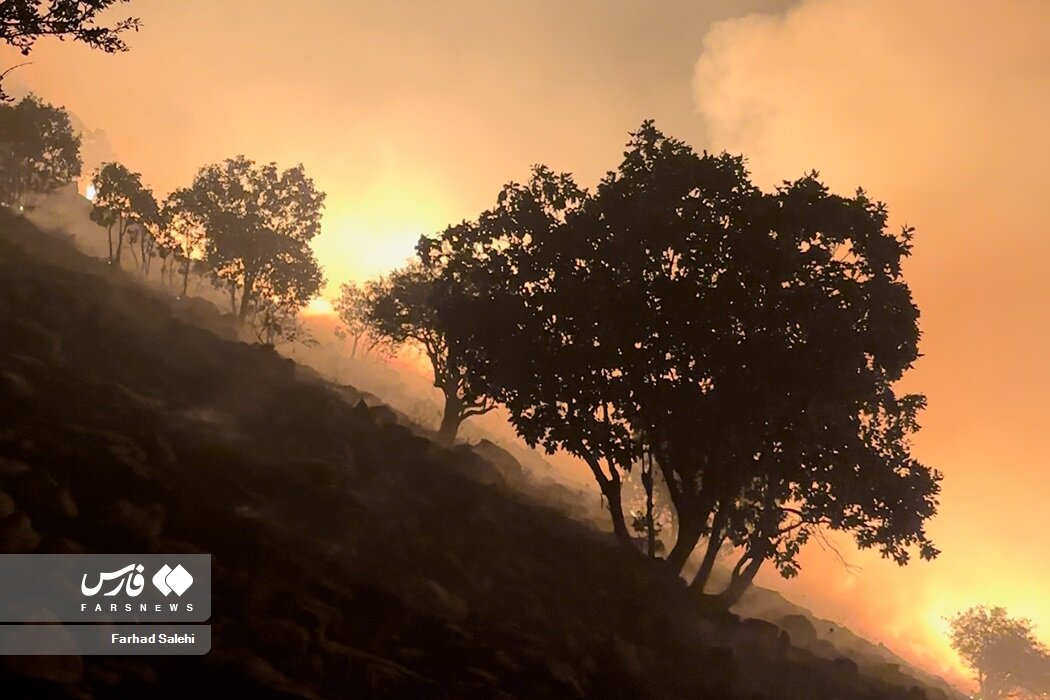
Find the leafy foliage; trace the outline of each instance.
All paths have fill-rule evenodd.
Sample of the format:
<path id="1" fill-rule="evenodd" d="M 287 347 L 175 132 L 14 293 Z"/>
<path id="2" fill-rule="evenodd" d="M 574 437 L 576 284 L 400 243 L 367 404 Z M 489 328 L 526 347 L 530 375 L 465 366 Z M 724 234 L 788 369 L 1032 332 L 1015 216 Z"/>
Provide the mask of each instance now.
<path id="1" fill-rule="evenodd" d="M 765 561 L 772 560 L 785 577 L 796 574 L 799 549 L 820 527 L 851 531 L 860 547 L 873 547 L 903 565 L 915 548 L 924 559 L 937 556 L 923 525 L 935 512 L 940 475 L 911 458 L 909 440 L 925 401 L 921 395 L 898 396 L 892 388 L 918 355 L 918 314 L 901 274 L 901 261 L 910 251 L 912 231 L 886 232 L 886 209 L 859 192 L 851 199 L 830 194 L 814 173 L 764 194 L 750 182 L 741 157 L 699 154 L 645 122 L 632 136 L 620 166 L 603 179 L 594 194 L 584 193 L 569 177 L 538 166 L 527 185 L 507 184 L 492 210 L 419 243 L 420 258 L 437 271 L 439 323 L 446 327 L 448 343 L 488 394 L 507 406 L 517 430 L 528 442 L 577 454 L 588 463 L 608 501 L 616 535 L 628 539 L 619 498 L 622 475 L 642 452 L 651 453 L 663 475 L 680 527 L 667 562 L 678 572 L 701 538 L 706 540 L 704 563 L 693 585 L 703 590 L 714 559 L 728 541 L 743 553 L 722 600 L 732 604 Z"/>
<path id="2" fill-rule="evenodd" d="M 141 22 L 136 18 L 126 18 L 108 26 L 97 23 L 99 13 L 111 7 L 129 0 L 50 0 L 46 3 L 41 0 L 6 0 L 0 4 L 0 41 L 17 48 L 23 55 L 28 55 L 39 38 L 52 35 L 61 39 L 70 38 L 107 53 L 123 52 L 128 48 L 120 35 L 128 30 L 137 31 Z M 0 86 L 0 102 L 8 99 Z M 6 71 L 0 75 L 0 84 Z"/>
<path id="3" fill-rule="evenodd" d="M 367 359 L 372 353 L 385 354 L 393 348 L 392 340 L 381 333 L 373 326 L 371 311 L 374 307 L 376 299 L 386 286 L 385 280 L 379 279 L 360 285 L 352 281 L 340 285 L 340 296 L 333 305 L 345 330 L 341 330 L 351 341 L 350 355 L 352 359 Z"/>
<path id="4" fill-rule="evenodd" d="M 442 289 L 438 314 L 450 347 L 489 395 L 508 408 L 515 430 L 531 445 L 541 445 L 550 453 L 563 449 L 587 462 L 609 507 L 614 530 L 621 544 L 632 546 L 624 516 L 621 495 L 623 476 L 640 453 L 622 405 L 627 386 L 617 366 L 617 347 L 600 342 L 598 335 L 612 320 L 602 317 L 608 308 L 585 304 L 586 293 L 597 293 L 607 282 L 580 263 L 586 251 L 574 247 L 577 241 L 564 229 L 587 194 L 568 176 L 537 165 L 528 183 L 508 183 L 499 194 L 495 207 L 482 213 L 476 220 L 449 227 L 435 237 L 422 239 L 417 248 L 422 261 L 436 271 L 435 283 Z"/>
<path id="5" fill-rule="evenodd" d="M 441 307 L 442 287 L 436 285 L 433 270 L 424 264 L 415 262 L 368 286 L 367 298 L 367 326 L 378 336 L 396 345 L 410 343 L 422 348 L 430 361 L 434 377 L 434 386 L 442 391 L 446 402 L 438 437 L 447 442 L 454 440 L 461 423 L 468 418 L 490 412 L 495 405 L 467 370 L 461 357 L 447 342 L 446 329 L 437 310 Z"/>
<path id="6" fill-rule="evenodd" d="M 967 665 L 977 673 L 981 700 L 993 700 L 1015 696 L 1019 693 L 1034 697 L 1050 696 L 1050 651 L 1035 638 L 1032 624 L 1028 619 L 1010 617 L 1003 607 L 974 606 L 950 618 L 950 639 L 952 646 Z"/>
<path id="7" fill-rule="evenodd" d="M 139 243 L 143 254 L 140 263 L 145 266 L 147 238 L 152 241 L 153 232 L 160 222 L 160 211 L 151 190 L 142 184 L 140 174 L 132 171 L 120 163 L 113 162 L 102 165 L 91 179 L 95 192 L 90 219 L 107 229 L 110 263 L 120 264 L 125 241 L 129 237 L 131 243 Z M 114 226 L 117 234 L 114 243 Z"/>
<path id="8" fill-rule="evenodd" d="M 324 283 L 323 273 L 309 244 L 319 233 L 325 195 L 317 190 L 301 165 L 282 171 L 273 163 L 258 165 L 242 156 L 200 169 L 188 193 L 179 195 L 178 210 L 185 218 L 203 226 L 205 233 L 205 257 L 216 282 L 230 290 L 233 309 L 243 323 L 253 311 L 270 319 L 301 309 L 318 293 Z"/>
<path id="9" fill-rule="evenodd" d="M 158 234 L 158 241 L 162 249 L 171 253 L 181 264 L 181 296 L 185 297 L 187 293 L 189 275 L 194 261 L 203 261 L 206 251 L 207 233 L 200 208 L 194 200 L 195 192 L 189 189 L 181 188 L 172 192 L 165 200 L 161 209 L 161 223 Z"/>
<path id="10" fill-rule="evenodd" d="M 68 113 L 62 108 L 51 105 L 30 94 L 15 105 L 0 104 L 0 200 L 14 206 L 24 205 L 30 193 L 46 193 L 73 180 L 81 174 L 80 137 L 73 132 Z"/>
<path id="11" fill-rule="evenodd" d="M 265 345 L 276 346 L 285 343 L 291 343 L 294 352 L 295 345 L 300 344 L 307 347 L 316 347 L 319 343 L 307 327 L 303 324 L 298 315 L 299 308 L 293 304 L 280 300 L 262 305 L 252 326 L 257 340 Z"/>

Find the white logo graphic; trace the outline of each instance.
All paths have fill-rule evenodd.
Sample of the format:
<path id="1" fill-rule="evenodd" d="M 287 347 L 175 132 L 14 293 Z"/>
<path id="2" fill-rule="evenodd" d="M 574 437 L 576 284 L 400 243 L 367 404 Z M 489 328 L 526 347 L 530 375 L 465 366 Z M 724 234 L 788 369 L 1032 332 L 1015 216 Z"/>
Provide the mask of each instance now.
<path id="1" fill-rule="evenodd" d="M 132 597 L 138 596 L 144 588 L 144 579 L 141 573 L 144 567 L 140 564 L 130 564 L 114 572 L 106 572 L 99 574 L 98 584 L 92 587 L 88 586 L 86 580 L 87 574 L 82 575 L 82 593 L 87 596 L 93 596 L 99 592 L 105 582 L 119 579 L 117 585 L 102 595 L 109 596 L 114 596 L 124 587 L 128 595 Z"/>
<path id="2" fill-rule="evenodd" d="M 193 584 L 193 578 L 187 570 L 180 564 L 174 570 L 165 564 L 154 576 L 152 580 L 154 586 L 166 596 L 173 592 L 180 596 Z"/>

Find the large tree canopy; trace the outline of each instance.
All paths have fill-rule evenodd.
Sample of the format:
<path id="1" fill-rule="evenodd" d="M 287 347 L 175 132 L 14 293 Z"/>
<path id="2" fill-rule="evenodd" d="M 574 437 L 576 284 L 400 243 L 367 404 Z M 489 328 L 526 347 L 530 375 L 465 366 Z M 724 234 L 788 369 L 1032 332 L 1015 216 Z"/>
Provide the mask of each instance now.
<path id="1" fill-rule="evenodd" d="M 914 546 L 925 559 L 937 555 L 923 528 L 935 511 L 940 475 L 911 458 L 909 441 L 925 399 L 919 395 L 898 396 L 892 387 L 917 357 L 918 315 L 899 265 L 910 250 L 911 231 L 887 232 L 885 208 L 859 192 L 852 199 L 831 195 L 813 174 L 766 194 L 751 184 L 741 157 L 700 154 L 645 123 L 632 137 L 620 167 L 606 176 L 593 194 L 582 193 L 569 177 L 538 166 L 530 183 L 507 185 L 493 210 L 420 243 L 420 256 L 438 272 L 442 303 L 438 312 L 450 344 L 483 391 L 507 405 L 517 430 L 530 442 L 570 451 L 587 461 L 609 503 L 616 534 L 627 541 L 619 493 L 623 473 L 643 451 L 656 459 L 678 516 L 678 539 L 667 560 L 678 572 L 702 538 L 707 542 L 694 586 L 704 589 L 716 555 L 728 541 L 741 557 L 722 600 L 732 604 L 765 561 L 773 560 L 783 575 L 795 575 L 799 549 L 819 527 L 851 531 L 860 547 L 876 547 L 902 565 Z"/>
<path id="2" fill-rule="evenodd" d="M 1018 693 L 1031 697 L 1045 697 L 1050 695 L 1050 651 L 1035 638 L 1033 624 L 1027 619 L 1010 617 L 1003 607 L 974 606 L 950 619 L 950 639 L 952 646 L 964 661 L 977 675 L 981 700 L 997 700 L 1008 697 L 1016 697 Z"/>
<path id="3" fill-rule="evenodd" d="M 323 274 L 309 243 L 319 234 L 325 195 L 317 190 L 301 165 L 282 171 L 273 163 L 259 165 L 242 156 L 200 169 L 183 203 L 191 217 L 202 223 L 207 235 L 205 244 L 207 261 L 216 279 L 230 290 L 233 308 L 242 322 L 255 310 L 269 319 L 302 309 L 324 284 Z"/>
<path id="4" fill-rule="evenodd" d="M 23 55 L 28 55 L 39 38 L 46 36 L 53 36 L 63 39 L 69 38 L 108 53 L 127 51 L 127 46 L 120 35 L 129 30 L 137 30 L 140 25 L 139 19 L 129 17 L 108 25 L 98 23 L 98 14 L 111 7 L 130 0 L 50 0 L 46 3 L 41 0 L 4 0 L 0 5 L 0 41 L 17 48 Z M 0 73 L 0 102 L 8 99 L 2 89 L 3 76 L 14 67 L 8 67 Z"/>
<path id="5" fill-rule="evenodd" d="M 26 203 L 28 195 L 35 193 L 45 193 L 74 180 L 81 173 L 80 136 L 73 132 L 68 113 L 62 108 L 53 106 L 30 94 L 15 105 L 0 104 L 0 200 L 12 206 L 20 206 Z"/>

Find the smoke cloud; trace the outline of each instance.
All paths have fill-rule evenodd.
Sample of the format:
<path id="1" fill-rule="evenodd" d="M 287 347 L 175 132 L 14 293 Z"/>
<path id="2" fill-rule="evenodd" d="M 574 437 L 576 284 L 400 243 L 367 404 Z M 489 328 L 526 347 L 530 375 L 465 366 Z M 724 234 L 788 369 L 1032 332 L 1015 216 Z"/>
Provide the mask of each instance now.
<path id="1" fill-rule="evenodd" d="M 1044 358 L 1049 317 L 1044 280 L 1050 244 L 1050 215 L 1044 203 L 1050 159 L 1050 46 L 1044 35 L 1050 23 L 1050 3 L 1018 0 L 999 3 L 885 0 L 805 0 L 782 15 L 755 14 L 718 23 L 706 35 L 694 75 L 696 104 L 707 130 L 709 148 L 744 153 L 757 180 L 767 188 L 816 168 L 832 189 L 848 195 L 858 186 L 889 205 L 892 221 L 917 227 L 916 247 L 906 271 L 922 313 L 923 355 L 904 388 L 926 392 L 930 402 L 915 449 L 921 459 L 946 473 L 940 514 L 931 530 L 944 554 L 933 564 L 915 563 L 905 570 L 845 547 L 842 556 L 863 569 L 848 573 L 830 550 L 813 549 L 800 579 L 786 587 L 798 599 L 933 666 L 952 670 L 942 617 L 974 603 L 997 602 L 1036 621 L 1045 639 L 1050 633 L 1050 603 L 1042 592 L 1050 575 L 1050 560 L 1033 553 L 1045 550 L 1044 494 L 1047 487 L 1042 424 L 1050 378 Z"/>

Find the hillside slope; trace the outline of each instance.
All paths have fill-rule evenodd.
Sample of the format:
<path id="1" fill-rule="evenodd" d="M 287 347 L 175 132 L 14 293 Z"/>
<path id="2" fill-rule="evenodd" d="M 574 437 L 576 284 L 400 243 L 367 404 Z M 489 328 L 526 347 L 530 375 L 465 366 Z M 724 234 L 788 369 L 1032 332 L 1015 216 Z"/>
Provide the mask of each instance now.
<path id="1" fill-rule="evenodd" d="M 775 591 L 757 586 L 752 586 L 733 610 L 740 615 L 770 621 L 788 632 L 794 644 L 826 658 L 846 657 L 857 663 L 862 673 L 882 679 L 893 685 L 919 684 L 940 689 L 949 697 L 964 700 L 967 696 L 941 678 L 917 668 L 882 644 L 873 643 L 834 621 L 818 617 L 808 609 L 794 603 Z"/>
<path id="2" fill-rule="evenodd" d="M 69 243 L 2 212 L 0 219 L 0 552 L 206 552 L 213 555 L 213 652 L 196 658 L 8 657 L 0 660 L 0 691 L 7 697 L 133 698 L 138 697 L 325 698 L 329 697 L 868 698 L 944 697 L 942 691 L 895 686 L 862 674 L 850 660 L 830 659 L 791 646 L 787 635 L 768 623 L 705 612 L 681 582 L 647 560 L 613 548 L 606 536 L 517 490 L 513 465 L 491 463 L 464 446 L 447 450 L 355 399 L 352 389 L 337 389 L 265 348 L 235 342 L 197 325 L 208 315 L 191 302 L 179 303 L 142 288 L 119 271 L 78 253 Z"/>

